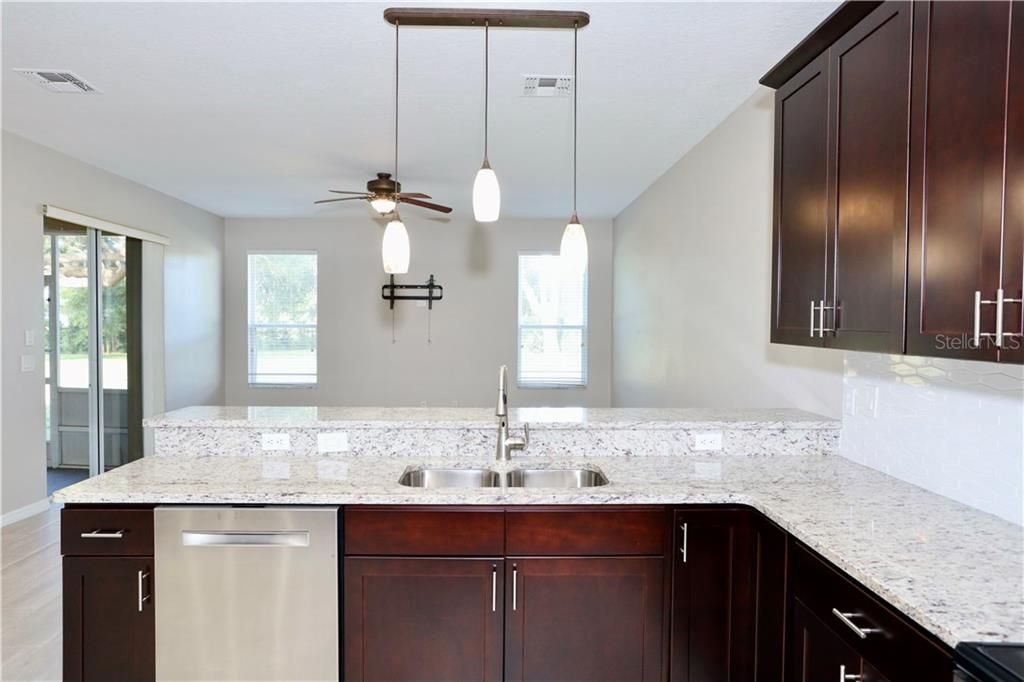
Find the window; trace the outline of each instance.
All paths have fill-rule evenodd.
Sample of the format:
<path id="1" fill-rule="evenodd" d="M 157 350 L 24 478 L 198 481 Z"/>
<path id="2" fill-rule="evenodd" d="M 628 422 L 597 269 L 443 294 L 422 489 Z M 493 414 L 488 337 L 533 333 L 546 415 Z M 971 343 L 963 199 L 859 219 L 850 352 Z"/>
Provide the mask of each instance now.
<path id="1" fill-rule="evenodd" d="M 518 369 L 518 384 L 522 386 L 542 387 L 585 386 L 587 382 L 587 273 L 573 273 L 562 267 L 557 254 L 520 254 L 518 269 L 518 336 L 519 346 Z"/>
<path id="2" fill-rule="evenodd" d="M 317 255 L 313 253 L 249 253 L 248 258 L 248 381 L 250 385 L 288 386 L 303 385 L 315 385 L 317 381 Z"/>

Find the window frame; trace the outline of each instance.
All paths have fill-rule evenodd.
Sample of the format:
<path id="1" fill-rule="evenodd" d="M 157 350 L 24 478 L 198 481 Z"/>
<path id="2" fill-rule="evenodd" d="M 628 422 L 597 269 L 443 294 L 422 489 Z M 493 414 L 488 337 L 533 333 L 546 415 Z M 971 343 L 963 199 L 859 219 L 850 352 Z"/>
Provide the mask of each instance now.
<path id="1" fill-rule="evenodd" d="M 317 388 L 319 384 L 320 356 L 319 311 L 320 297 L 319 293 L 320 281 L 319 254 L 318 250 L 282 249 L 257 249 L 246 251 L 245 259 L 246 307 L 246 378 L 248 387 L 256 389 L 308 389 Z M 251 296 L 252 286 L 251 256 L 261 255 L 313 255 L 316 260 L 316 323 L 312 325 L 307 324 L 297 325 L 267 324 L 254 323 L 259 326 L 268 327 L 288 327 L 313 328 L 316 336 L 316 373 L 312 382 L 253 382 L 255 351 L 252 345 L 252 334 L 254 310 L 253 300 Z"/>
<path id="2" fill-rule="evenodd" d="M 516 309 L 517 317 L 516 384 L 518 389 L 561 389 L 565 390 L 576 389 L 587 389 L 589 381 L 589 266 L 583 271 L 582 298 L 582 325 L 551 325 L 523 324 L 521 307 L 521 268 L 520 261 L 522 256 L 548 256 L 559 257 L 558 252 L 539 250 L 520 250 L 516 257 Z M 580 382 L 529 381 L 522 378 L 523 365 L 522 354 L 523 345 L 522 334 L 524 329 L 536 329 L 581 330 L 583 353 L 581 372 L 582 377 Z"/>

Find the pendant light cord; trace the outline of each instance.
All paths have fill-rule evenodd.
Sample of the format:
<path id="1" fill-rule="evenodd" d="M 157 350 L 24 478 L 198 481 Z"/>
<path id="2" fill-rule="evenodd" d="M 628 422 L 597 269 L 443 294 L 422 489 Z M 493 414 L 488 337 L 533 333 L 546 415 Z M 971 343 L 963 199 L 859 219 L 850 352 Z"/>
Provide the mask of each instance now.
<path id="1" fill-rule="evenodd" d="M 485 119 L 484 142 L 484 158 L 485 164 L 488 160 L 488 140 L 489 118 L 489 20 L 485 20 Z"/>
<path id="2" fill-rule="evenodd" d="M 577 202 L 577 125 L 578 115 L 577 111 L 578 105 L 578 46 L 577 48 L 579 24 L 577 20 L 574 24 L 574 37 L 573 46 L 574 50 L 573 59 L 573 215 L 576 216 Z"/>
<path id="3" fill-rule="evenodd" d="M 398 158 L 399 112 L 399 22 L 396 18 L 395 25 L 395 111 L 394 134 L 394 172 L 393 181 L 398 182 Z"/>

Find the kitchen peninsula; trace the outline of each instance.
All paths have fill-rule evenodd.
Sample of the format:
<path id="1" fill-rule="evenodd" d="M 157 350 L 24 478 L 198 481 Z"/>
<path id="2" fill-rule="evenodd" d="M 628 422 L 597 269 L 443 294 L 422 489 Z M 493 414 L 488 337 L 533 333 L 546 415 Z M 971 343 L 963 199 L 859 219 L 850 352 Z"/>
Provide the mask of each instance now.
<path id="1" fill-rule="evenodd" d="M 1021 528 L 837 456 L 838 422 L 796 410 L 510 409 L 511 432 L 530 422 L 529 446 L 506 462 L 495 461 L 495 419 L 487 409 L 195 407 L 152 418 L 156 454 L 64 490 L 64 554 L 77 561 L 109 559 L 120 541 L 138 567 L 138 601 L 130 610 L 152 620 L 164 595 L 159 536 L 153 552 L 153 512 L 198 508 L 288 514 L 290 509 L 335 509 L 340 539 L 334 563 L 341 581 L 334 610 L 342 643 L 335 669 L 348 680 L 399 676 L 405 668 L 386 650 L 396 644 L 388 631 L 402 630 L 406 648 L 434 647 L 457 631 L 465 633 L 465 649 L 433 660 L 441 676 L 484 670 L 486 679 L 579 675 L 633 676 L 637 679 L 715 679 L 729 669 L 745 680 L 782 667 L 786 653 L 808 649 L 825 659 L 834 643 L 844 654 L 843 669 L 877 671 L 888 679 L 931 679 L 936 670 L 952 670 L 952 648 L 963 642 L 1024 640 Z M 506 474 L 520 469 L 590 471 L 608 483 L 583 487 L 518 486 Z M 493 472 L 490 483 L 471 487 L 418 487 L 398 482 L 409 471 L 456 469 Z M 529 637 L 540 621 L 574 623 L 575 636 L 555 638 L 572 656 L 558 656 Z M 85 540 L 93 531 L 122 531 L 121 540 Z M 444 596 L 446 621 L 441 616 L 430 594 Z M 74 621 L 66 621 L 66 639 L 75 641 Z M 544 596 L 564 586 L 555 603 Z M 152 673 L 152 657 L 139 663 Z"/>

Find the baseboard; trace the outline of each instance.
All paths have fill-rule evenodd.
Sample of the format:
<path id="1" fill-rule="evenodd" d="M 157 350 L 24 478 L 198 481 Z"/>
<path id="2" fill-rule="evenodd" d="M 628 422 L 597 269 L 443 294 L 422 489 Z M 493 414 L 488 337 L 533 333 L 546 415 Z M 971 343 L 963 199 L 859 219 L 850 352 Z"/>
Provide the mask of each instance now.
<path id="1" fill-rule="evenodd" d="M 43 499 L 33 503 L 11 511 L 5 514 L 0 517 L 0 527 L 8 525 L 45 511 L 49 509 L 51 502 L 50 498 L 47 497 Z"/>

